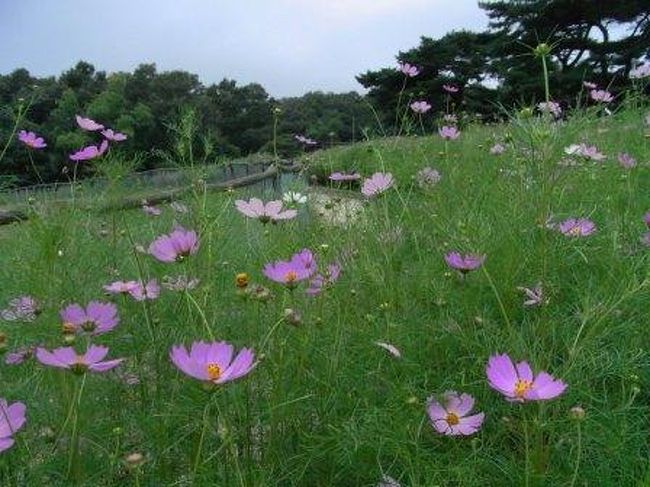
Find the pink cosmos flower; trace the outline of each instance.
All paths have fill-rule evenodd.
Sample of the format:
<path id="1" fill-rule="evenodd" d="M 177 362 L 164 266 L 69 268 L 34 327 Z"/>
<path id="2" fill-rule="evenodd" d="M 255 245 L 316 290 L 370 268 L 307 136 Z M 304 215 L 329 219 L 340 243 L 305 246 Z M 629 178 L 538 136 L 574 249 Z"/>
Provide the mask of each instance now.
<path id="1" fill-rule="evenodd" d="M 143 204 L 141 208 L 145 214 L 152 216 L 159 216 L 162 214 L 162 210 L 160 208 L 146 204 Z"/>
<path id="2" fill-rule="evenodd" d="M 128 294 L 135 287 L 139 284 L 135 281 L 116 281 L 103 287 L 104 291 L 105 291 L 109 294 Z"/>
<path id="3" fill-rule="evenodd" d="M 444 405 L 440 403 L 434 398 L 429 398 L 427 405 L 427 410 L 432 426 L 438 433 L 449 436 L 468 436 L 474 434 L 480 429 L 484 419 L 484 413 L 467 416 L 473 408 L 475 400 L 470 394 L 459 394 L 454 391 L 448 391 L 444 393 Z"/>
<path id="4" fill-rule="evenodd" d="M 410 107 L 414 113 L 423 114 L 427 112 L 431 109 L 431 105 L 428 102 L 424 101 L 414 101 L 414 102 L 410 104 Z"/>
<path id="5" fill-rule="evenodd" d="M 159 297 L 160 291 L 160 287 L 156 279 L 153 279 L 144 284 L 141 282 L 137 282 L 129 291 L 130 296 L 137 301 L 153 300 Z"/>
<path id="6" fill-rule="evenodd" d="M 285 285 L 290 288 L 294 288 L 299 281 L 309 279 L 316 271 L 316 263 L 312 252 L 308 249 L 304 249 L 293 255 L 289 261 L 279 261 L 267 264 L 263 270 L 263 274 L 268 278 L 274 281 Z"/>
<path id="7" fill-rule="evenodd" d="M 613 95 L 609 92 L 605 90 L 597 90 L 595 89 L 590 91 L 590 96 L 593 100 L 597 102 L 608 103 L 612 102 L 614 99 Z"/>
<path id="8" fill-rule="evenodd" d="M 448 266 L 459 271 L 464 274 L 470 271 L 478 269 L 484 262 L 486 257 L 485 255 L 469 254 L 462 255 L 457 252 L 450 252 L 445 255 L 444 259 Z"/>
<path id="9" fill-rule="evenodd" d="M 16 402 L 9 405 L 5 398 L 0 398 L 0 452 L 4 451 L 13 446 L 15 442 L 13 438 L 14 434 L 23 427 L 26 422 L 26 407 L 24 403 L 20 402 Z"/>
<path id="10" fill-rule="evenodd" d="M 458 93 L 459 89 L 457 86 L 452 85 L 448 84 L 444 84 L 443 86 L 443 90 L 448 93 L 451 94 L 453 94 Z"/>
<path id="11" fill-rule="evenodd" d="M 647 226 L 650 227 L 650 212 L 647 212 L 644 216 L 644 221 Z"/>
<path id="12" fill-rule="evenodd" d="M 193 343 L 189 352 L 184 345 L 173 346 L 170 352 L 170 359 L 177 368 L 186 374 L 196 379 L 214 384 L 221 384 L 241 378 L 251 372 L 257 364 L 254 360 L 255 355 L 252 349 L 242 348 L 233 360 L 234 346 L 224 341 L 207 343 L 201 341 Z"/>
<path id="13" fill-rule="evenodd" d="M 355 181 L 360 179 L 361 175 L 355 172 L 353 173 L 338 172 L 334 172 L 329 176 L 329 180 L 338 182 L 347 181 Z"/>
<path id="14" fill-rule="evenodd" d="M 173 277 L 167 276 L 163 277 L 162 287 L 169 290 L 174 291 L 179 291 L 190 290 L 196 288 L 200 282 L 199 279 L 193 278 L 183 275 Z"/>
<path id="15" fill-rule="evenodd" d="M 393 345 L 389 343 L 385 342 L 375 342 L 375 346 L 376 345 L 382 348 L 388 352 L 388 353 L 397 358 L 401 358 L 401 353 L 399 349 Z"/>
<path id="16" fill-rule="evenodd" d="M 112 303 L 105 303 L 94 301 L 88 303 L 85 309 L 78 304 L 73 304 L 69 305 L 60 311 L 60 316 L 63 322 L 64 331 L 69 332 L 86 332 L 96 336 L 110 331 L 118 325 L 119 319 L 116 306 Z"/>
<path id="17" fill-rule="evenodd" d="M 108 140 L 103 140 L 99 147 L 93 145 L 85 147 L 74 153 L 69 156 L 70 159 L 76 162 L 90 160 L 101 156 L 105 153 L 108 148 Z"/>
<path id="18" fill-rule="evenodd" d="M 263 223 L 273 222 L 295 218 L 297 215 L 297 210 L 294 209 L 282 210 L 283 203 L 279 200 L 270 201 L 266 204 L 261 200 L 257 198 L 251 198 L 250 201 L 238 200 L 235 201 L 235 205 L 238 211 L 248 217 L 257 219 Z"/>
<path id="19" fill-rule="evenodd" d="M 542 371 L 535 377 L 529 364 L 525 361 L 514 364 L 512 360 L 507 354 L 491 356 L 486 368 L 487 377 L 490 386 L 504 395 L 507 400 L 513 402 L 521 402 L 552 399 L 563 393 L 567 386 L 564 382 L 556 379 L 546 372 Z"/>
<path id="20" fill-rule="evenodd" d="M 646 63 L 638 66 L 630 71 L 630 75 L 629 75 L 631 79 L 642 79 L 650 76 L 650 63 Z"/>
<path id="21" fill-rule="evenodd" d="M 18 140 L 24 144 L 29 148 L 38 150 L 47 147 L 47 145 L 42 137 L 37 136 L 34 132 L 22 130 L 18 134 Z"/>
<path id="22" fill-rule="evenodd" d="M 33 354 L 33 348 L 29 347 L 22 347 L 10 352 L 5 355 L 5 364 L 10 365 L 18 365 L 22 363 L 29 357 Z"/>
<path id="23" fill-rule="evenodd" d="M 332 285 L 340 278 L 341 268 L 338 263 L 328 264 L 325 272 L 315 275 L 311 280 L 308 287 L 305 292 L 309 295 L 314 296 L 319 295 L 322 289 Z"/>
<path id="24" fill-rule="evenodd" d="M 517 290 L 524 292 L 526 298 L 523 304 L 528 307 L 537 306 L 543 304 L 543 290 L 540 282 L 532 288 L 522 287 L 517 287 Z"/>
<path id="25" fill-rule="evenodd" d="M 85 118 L 78 115 L 76 115 L 76 121 L 78 125 L 82 130 L 89 131 L 100 131 L 104 129 L 104 125 L 100 124 L 89 118 Z"/>
<path id="26" fill-rule="evenodd" d="M 397 69 L 402 72 L 402 73 L 408 77 L 413 77 L 417 76 L 420 72 L 419 68 L 417 66 L 409 64 L 410 63 L 402 63 L 400 62 Z"/>
<path id="27" fill-rule="evenodd" d="M 583 84 L 584 87 L 590 90 L 593 90 L 597 88 L 597 86 L 595 83 L 587 81 L 584 81 Z"/>
<path id="28" fill-rule="evenodd" d="M 453 140 L 457 139 L 460 135 L 461 133 L 456 127 L 452 126 L 444 126 L 439 129 L 439 135 L 443 138 L 447 140 Z"/>
<path id="29" fill-rule="evenodd" d="M 430 167 L 425 167 L 416 173 L 416 181 L 419 187 L 425 189 L 431 188 L 437 184 L 441 179 L 441 174 L 436 170 Z"/>
<path id="30" fill-rule="evenodd" d="M 195 231 L 187 231 L 183 227 L 177 226 L 170 234 L 160 236 L 151 243 L 148 250 L 151 255 L 161 262 L 170 262 L 181 261 L 185 258 L 198 252 L 199 248 L 199 242 L 198 237 Z"/>
<path id="31" fill-rule="evenodd" d="M 0 319 L 7 321 L 16 321 L 33 322 L 40 312 L 40 306 L 37 300 L 31 296 L 27 295 L 9 300 L 8 307 L 0 311 Z"/>
<path id="32" fill-rule="evenodd" d="M 102 130 L 101 133 L 106 139 L 112 142 L 119 142 L 127 140 L 128 136 L 122 133 L 116 132 L 115 132 L 111 129 L 105 129 L 107 130 Z"/>
<path id="33" fill-rule="evenodd" d="M 617 158 L 620 165 L 622 167 L 626 169 L 630 169 L 636 166 L 637 162 L 632 156 L 626 153 L 619 153 Z"/>
<path id="34" fill-rule="evenodd" d="M 500 143 L 496 143 L 496 144 L 492 146 L 490 150 L 490 154 L 495 155 L 500 155 L 504 153 L 506 149 L 504 145 Z"/>
<path id="35" fill-rule="evenodd" d="M 570 218 L 557 225 L 557 230 L 561 232 L 563 235 L 571 237 L 584 237 L 593 234 L 596 230 L 596 226 L 594 222 L 588 219 L 582 218 L 577 219 L 573 218 Z"/>
<path id="36" fill-rule="evenodd" d="M 82 374 L 88 371 L 101 373 L 112 369 L 123 362 L 124 358 L 106 361 L 102 361 L 108 353 L 108 348 L 102 346 L 90 345 L 84 354 L 78 354 L 73 347 L 62 347 L 49 351 L 41 347 L 38 347 L 35 354 L 38 361 L 43 365 L 70 370 L 75 373 Z"/>
<path id="37" fill-rule="evenodd" d="M 542 102 L 537 105 L 538 110 L 543 113 L 551 113 L 554 117 L 559 118 L 562 113 L 562 109 L 559 103 L 552 101 L 547 102 Z"/>
<path id="38" fill-rule="evenodd" d="M 362 186 L 361 191 L 364 196 L 369 197 L 379 195 L 392 187 L 395 182 L 391 173 L 383 173 L 377 172 L 370 177 L 364 180 Z"/>

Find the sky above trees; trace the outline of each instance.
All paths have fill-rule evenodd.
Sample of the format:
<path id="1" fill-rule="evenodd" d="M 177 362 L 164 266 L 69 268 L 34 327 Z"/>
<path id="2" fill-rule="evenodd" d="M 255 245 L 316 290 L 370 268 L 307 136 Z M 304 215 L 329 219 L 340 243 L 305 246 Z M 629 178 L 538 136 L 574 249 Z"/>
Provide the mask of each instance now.
<path id="1" fill-rule="evenodd" d="M 482 30 L 487 24 L 487 17 L 478 7 L 476 0 L 273 0 L 245 0 L 234 2 L 207 0 L 118 0 L 90 3 L 86 0 L 23 0 L 19 1 L 0 1 L 0 73 L 6 74 L 21 66 L 38 76 L 57 75 L 82 59 L 105 71 L 131 71 L 140 63 L 155 62 L 160 70 L 182 69 L 198 74 L 203 83 L 216 82 L 226 77 L 245 83 L 260 82 L 274 97 L 299 95 L 312 90 L 335 91 L 363 90 L 354 78 L 359 72 L 394 64 L 396 53 L 418 44 L 420 36 L 439 37 L 454 29 Z"/>

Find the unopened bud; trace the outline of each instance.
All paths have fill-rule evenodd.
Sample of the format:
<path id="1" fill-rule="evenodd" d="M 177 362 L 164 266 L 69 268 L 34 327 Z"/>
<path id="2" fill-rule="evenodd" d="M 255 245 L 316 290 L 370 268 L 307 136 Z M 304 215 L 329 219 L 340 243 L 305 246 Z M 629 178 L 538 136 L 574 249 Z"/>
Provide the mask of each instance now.
<path id="1" fill-rule="evenodd" d="M 580 406 L 575 406 L 570 409 L 569 413 L 571 418 L 577 421 L 582 421 L 585 417 L 586 413 L 584 409 Z"/>

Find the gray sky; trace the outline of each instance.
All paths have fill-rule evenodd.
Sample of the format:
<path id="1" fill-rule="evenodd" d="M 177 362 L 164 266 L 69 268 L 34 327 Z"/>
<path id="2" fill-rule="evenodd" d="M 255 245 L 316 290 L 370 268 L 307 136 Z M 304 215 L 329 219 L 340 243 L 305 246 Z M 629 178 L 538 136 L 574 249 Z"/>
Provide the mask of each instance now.
<path id="1" fill-rule="evenodd" d="M 97 69 L 108 71 L 131 70 L 142 62 L 155 62 L 160 70 L 181 69 L 198 74 L 202 82 L 207 84 L 229 77 L 241 83 L 260 82 L 272 96 L 291 96 L 314 90 L 337 92 L 362 89 L 353 76 L 368 69 L 394 65 L 397 52 L 417 46 L 420 36 L 438 37 L 451 30 L 460 28 L 481 29 L 487 25 L 487 18 L 477 6 L 476 0 L 119 0 L 0 0 L 0 73 L 4 74 L 23 66 L 36 75 L 57 75 L 80 60 L 91 62 Z"/>

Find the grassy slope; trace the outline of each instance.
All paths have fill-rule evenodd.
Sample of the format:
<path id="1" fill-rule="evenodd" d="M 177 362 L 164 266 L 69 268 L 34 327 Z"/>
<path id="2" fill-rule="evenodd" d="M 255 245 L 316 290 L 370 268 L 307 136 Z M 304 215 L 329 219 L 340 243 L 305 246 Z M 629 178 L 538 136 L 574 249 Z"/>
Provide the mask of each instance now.
<path id="1" fill-rule="evenodd" d="M 128 386 L 115 374 L 87 377 L 80 424 L 82 453 L 81 474 L 87 485 L 122 485 L 135 480 L 120 460 L 133 450 L 146 454 L 142 485 L 180 485 L 192 475 L 206 401 L 210 406 L 196 485 L 374 485 L 383 471 L 409 485 L 519 485 L 529 476 L 532 484 L 569 485 L 577 463 L 577 427 L 568 410 L 579 403 L 585 410 L 577 485 L 633 485 L 648 477 L 648 304 L 649 252 L 637 242 L 644 229 L 642 215 L 650 209 L 650 148 L 639 113 L 628 112 L 606 120 L 583 118 L 553 128 L 530 119 L 505 127 L 469 129 L 446 149 L 438 137 L 388 139 L 309 155 L 312 173 L 355 168 L 367 175 L 382 168 L 395 174 L 398 189 L 367 205 L 363 218 L 346 228 L 331 228 L 304 213 L 295 221 L 266 227 L 237 215 L 231 201 L 245 193 L 194 195 L 191 215 L 178 217 L 183 225 L 202 230 L 201 253 L 182 264 L 164 265 L 131 250 L 171 228 L 174 216 L 169 208 L 156 220 L 135 211 L 99 215 L 79 209 L 47 216 L 47 208 L 36 207 L 42 216 L 4 230 L 0 239 L 3 284 L 0 302 L 27 292 L 45 300 L 46 308 L 35 325 L 1 324 L 11 347 L 25 343 L 61 344 L 58 311 L 64 303 L 102 298 L 101 285 L 116 279 L 183 273 L 199 276 L 203 285 L 188 296 L 169 293 L 147 306 L 119 298 L 121 325 L 95 341 L 111 346 L 111 357 L 129 357 L 123 370 L 139 375 L 140 386 Z M 29 419 L 16 447 L 0 457 L 1 485 L 63 485 L 68 452 L 64 443 L 54 455 L 42 427 L 60 433 L 76 378 L 29 363 L 17 367 L 0 366 L 4 397 L 27 402 Z M 247 379 L 227 385 L 214 398 L 172 367 L 166 355 L 171 344 L 210 338 L 210 334 L 264 354 L 259 366 Z M 568 393 L 547 404 L 510 405 L 486 385 L 484 370 L 489 355 L 505 351 L 567 381 Z M 323 265 L 344 255 L 344 276 L 331 290 L 314 300 L 267 283 L 260 271 L 266 261 L 285 258 L 303 246 L 314 249 Z M 436 436 L 426 421 L 425 398 L 451 389 L 471 393 L 487 417 L 482 431 L 473 438 L 448 438 Z M 574 241 L 539 227 L 550 211 L 558 217 L 591 217 L 598 225 L 597 235 Z M 564 169 L 556 165 L 564 147 L 585 138 L 610 156 L 606 163 Z M 462 281 L 445 267 L 442 255 L 450 249 L 487 253 L 486 267 Z M 238 297 L 233 286 L 234 273 L 244 271 L 273 289 L 275 298 L 265 305 Z M 518 287 L 543 280 L 550 303 L 541 309 L 524 309 Z M 442 172 L 442 181 L 430 192 L 421 191 L 411 183 L 416 170 L 428 165 Z M 274 326 L 288 306 L 301 311 L 303 326 Z M 507 131 L 514 140 L 505 155 L 490 156 L 488 146 Z M 618 150 L 633 153 L 641 163 L 630 172 L 615 163 Z M 404 358 L 396 361 L 372 343 L 387 340 L 400 348 Z M 526 462 L 523 419 L 527 423 L 529 454 Z"/>

